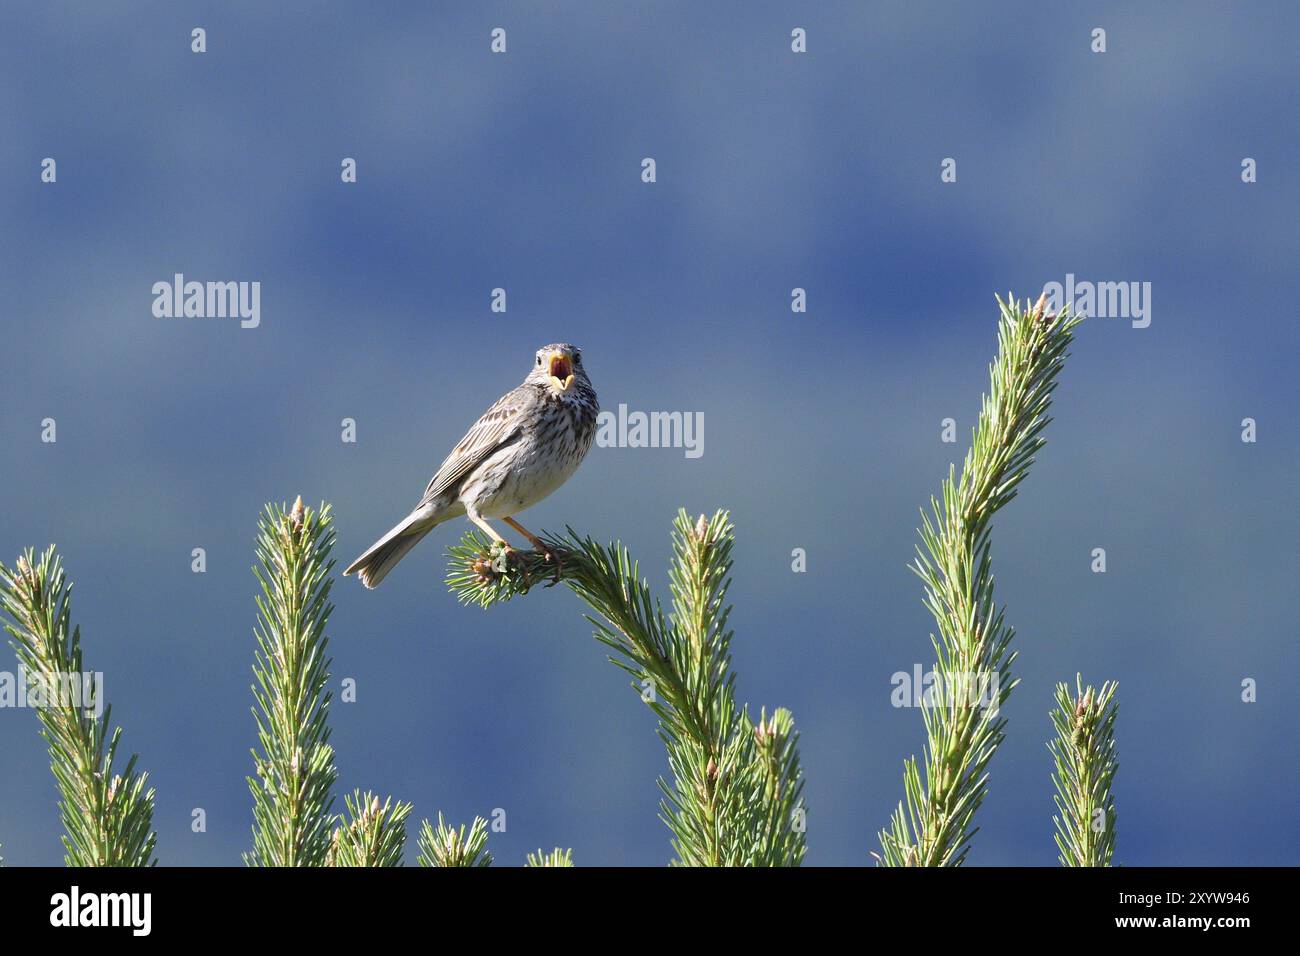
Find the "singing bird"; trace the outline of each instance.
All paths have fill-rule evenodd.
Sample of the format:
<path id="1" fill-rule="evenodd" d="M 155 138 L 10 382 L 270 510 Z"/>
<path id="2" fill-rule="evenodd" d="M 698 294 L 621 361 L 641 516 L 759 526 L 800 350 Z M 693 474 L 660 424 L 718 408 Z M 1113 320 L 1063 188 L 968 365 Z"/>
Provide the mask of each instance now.
<path id="1" fill-rule="evenodd" d="M 412 511 L 349 566 L 343 574 L 357 573 L 365 588 L 375 588 L 393 568 L 433 527 L 463 514 L 496 542 L 508 543 L 485 519 L 498 517 L 528 539 L 537 550 L 547 551 L 541 541 L 512 517 L 545 498 L 572 475 L 591 447 L 596 431 L 599 403 L 576 346 L 561 343 L 548 345 L 536 351 L 534 363 L 522 384 L 504 395 L 479 418 L 443 462 Z"/>

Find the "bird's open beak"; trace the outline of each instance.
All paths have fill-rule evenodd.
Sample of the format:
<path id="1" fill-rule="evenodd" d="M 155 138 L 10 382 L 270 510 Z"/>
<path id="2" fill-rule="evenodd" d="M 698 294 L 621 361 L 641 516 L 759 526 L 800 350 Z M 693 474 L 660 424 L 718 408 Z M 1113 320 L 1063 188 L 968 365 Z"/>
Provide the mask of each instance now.
<path id="1" fill-rule="evenodd" d="M 568 390 L 573 381 L 573 371 L 570 359 L 561 353 L 553 352 L 549 358 L 549 373 L 556 386 L 562 391 Z"/>

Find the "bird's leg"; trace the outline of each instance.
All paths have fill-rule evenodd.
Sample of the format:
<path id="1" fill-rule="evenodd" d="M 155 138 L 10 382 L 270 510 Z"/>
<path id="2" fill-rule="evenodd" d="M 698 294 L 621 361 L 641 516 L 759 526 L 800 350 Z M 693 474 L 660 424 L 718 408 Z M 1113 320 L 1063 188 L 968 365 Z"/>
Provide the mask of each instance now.
<path id="1" fill-rule="evenodd" d="M 467 509 L 467 516 L 475 525 L 488 534 L 491 539 L 495 542 L 501 544 L 509 551 L 510 547 L 508 541 L 502 536 L 480 515 L 473 511 Z"/>
<path id="2" fill-rule="evenodd" d="M 526 529 L 511 517 L 508 516 L 501 519 L 528 539 L 535 549 L 540 552 L 549 553 L 549 551 L 541 540 Z"/>
<path id="3" fill-rule="evenodd" d="M 562 561 L 558 553 L 549 548 L 541 539 L 534 535 L 511 517 L 507 516 L 502 519 L 514 529 L 526 537 L 537 551 L 545 555 L 547 561 L 555 565 L 554 584 L 559 582 L 562 565 Z"/>
<path id="4" fill-rule="evenodd" d="M 494 543 L 502 545 L 504 557 L 507 562 L 520 560 L 518 554 L 504 537 L 499 534 L 483 517 L 473 510 L 467 509 L 467 516 L 475 525 L 488 534 Z M 522 567 L 525 589 L 531 586 L 526 567 Z M 498 568 L 499 572 L 506 569 Z"/>

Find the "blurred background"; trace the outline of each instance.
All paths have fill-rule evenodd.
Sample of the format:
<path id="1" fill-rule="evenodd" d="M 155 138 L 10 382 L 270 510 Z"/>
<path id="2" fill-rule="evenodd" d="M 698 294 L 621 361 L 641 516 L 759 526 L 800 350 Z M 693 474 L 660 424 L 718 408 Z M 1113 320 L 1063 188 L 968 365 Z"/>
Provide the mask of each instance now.
<path id="1" fill-rule="evenodd" d="M 159 863 L 237 865 L 251 838 L 252 542 L 264 501 L 333 502 L 343 565 L 407 512 L 450 447 L 488 403 L 523 379 L 538 345 L 577 342 L 605 407 L 704 413 L 704 455 L 689 460 L 681 449 L 596 448 L 566 487 L 522 517 L 527 526 L 623 539 L 662 590 L 674 511 L 731 508 L 737 528 L 732 624 L 740 700 L 792 708 L 803 740 L 810 865 L 864 865 L 902 792 L 901 763 L 924 743 L 920 712 L 890 706 L 891 674 L 933 661 L 920 583 L 909 571 L 919 510 L 965 451 L 996 344 L 996 293 L 1033 297 L 1051 280 L 1151 282 L 1150 327 L 1100 317 L 1084 322 L 1058 391 L 1047 449 L 993 531 L 997 592 L 1017 630 L 1018 676 L 970 863 L 1054 865 L 1048 712 L 1055 682 L 1119 680 L 1118 861 L 1127 864 L 1297 864 L 1297 510 L 1298 79 L 1294 4 L 911 4 L 599 3 L 279 4 L 157 3 L 6 6 L 0 26 L 0 490 L 0 558 L 57 542 L 76 586 L 73 615 L 132 751 L 156 788 Z M 359 786 L 413 801 L 418 817 L 508 814 L 490 846 L 500 864 L 519 865 L 528 849 L 573 846 L 577 864 L 661 865 L 671 856 L 654 780 L 667 766 L 651 715 L 592 638 L 576 597 L 556 588 L 487 612 L 459 606 L 443 585 L 444 549 L 467 525 L 440 528 L 373 593 L 344 578 L 333 590 L 333 685 L 354 677 L 359 700 L 332 708 L 341 794 Z M 0 843 L 9 866 L 61 862 L 55 787 L 32 711 L 0 709 Z M 261 324 L 153 317 L 151 285 L 180 273 L 193 280 L 261 281 Z M 489 52 L 492 28 L 506 28 L 508 53 Z M 57 184 L 40 183 L 42 158 L 57 159 Z M 342 158 L 357 159 L 358 182 L 340 182 Z M 943 158 L 957 160 L 957 183 L 939 182 Z M 192 28 L 207 30 L 207 53 L 190 52 Z M 790 311 L 792 288 L 807 289 L 807 313 Z M 42 419 L 57 420 L 57 444 L 40 442 Z M 790 52 L 793 28 L 807 30 L 807 54 Z M 641 183 L 642 158 L 657 160 L 657 183 Z M 806 549 L 807 573 L 791 573 L 791 549 Z M 1243 158 L 1258 161 L 1258 183 L 1241 182 Z M 489 311 L 495 287 L 507 289 L 508 312 Z M 1258 442 L 1240 441 L 1244 417 L 1257 420 Z M 357 443 L 340 441 L 342 419 L 356 419 Z M 193 548 L 206 549 L 207 573 L 191 573 Z M 1243 679 L 1258 681 L 1258 702 L 1241 702 Z M 1107 573 L 1089 570 L 1096 547 L 1107 549 Z M 1107 30 L 1107 52 L 1091 52 L 1093 28 Z M 202 807 L 209 829 L 191 833 L 191 811 Z M 950 416 L 959 442 L 939 440 Z"/>

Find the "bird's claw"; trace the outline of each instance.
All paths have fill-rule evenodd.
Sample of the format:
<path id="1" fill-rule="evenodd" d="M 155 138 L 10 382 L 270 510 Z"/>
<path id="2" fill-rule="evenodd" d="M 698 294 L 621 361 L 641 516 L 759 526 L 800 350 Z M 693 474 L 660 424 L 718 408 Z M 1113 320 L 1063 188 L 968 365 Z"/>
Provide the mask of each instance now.
<path id="1" fill-rule="evenodd" d="M 518 566 L 523 584 L 523 591 L 526 593 L 531 587 L 531 577 L 528 570 L 528 566 L 521 553 L 507 544 L 504 548 L 503 552 L 506 558 L 507 562 L 513 562 Z"/>
<path id="2" fill-rule="evenodd" d="M 544 555 L 546 562 L 554 564 L 554 573 L 551 581 L 546 587 L 553 587 L 560 582 L 563 563 L 560 553 L 550 548 L 540 541 L 536 543 L 535 550 Z"/>

